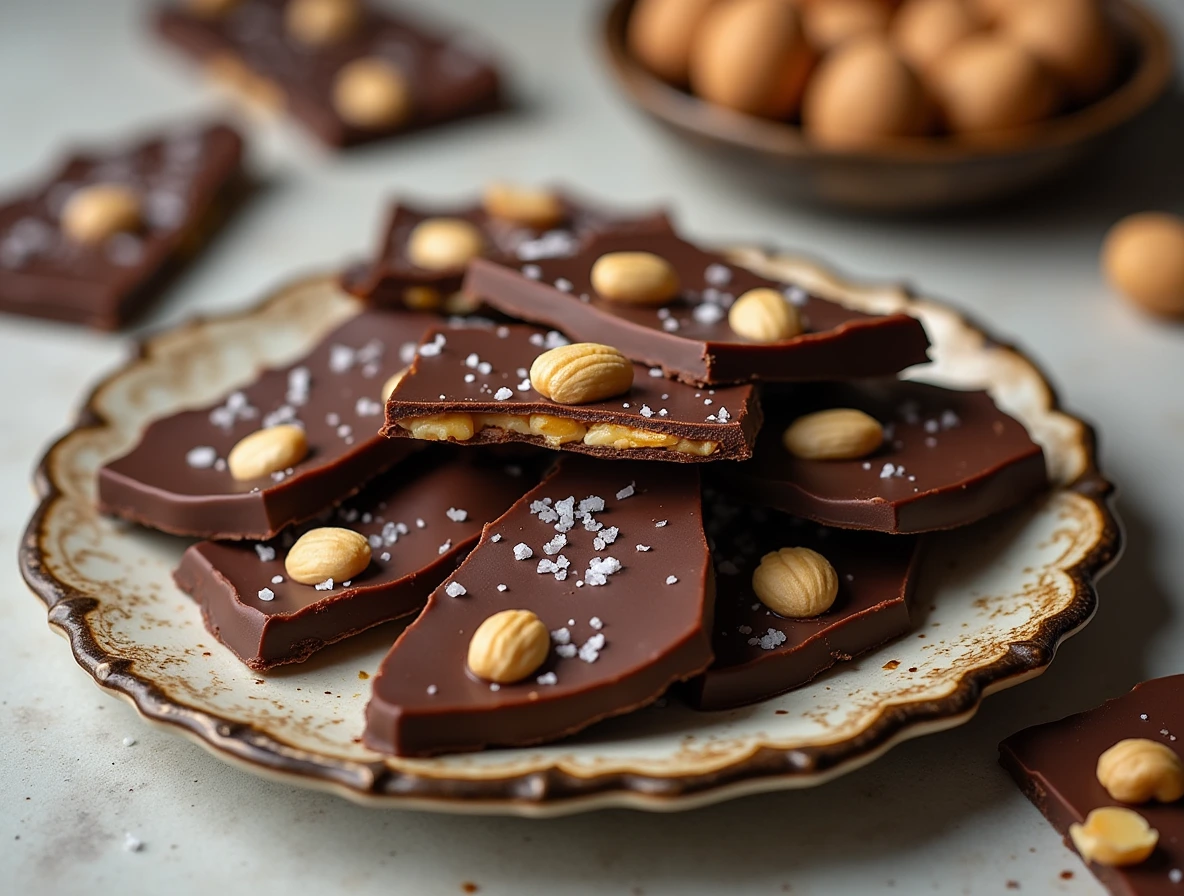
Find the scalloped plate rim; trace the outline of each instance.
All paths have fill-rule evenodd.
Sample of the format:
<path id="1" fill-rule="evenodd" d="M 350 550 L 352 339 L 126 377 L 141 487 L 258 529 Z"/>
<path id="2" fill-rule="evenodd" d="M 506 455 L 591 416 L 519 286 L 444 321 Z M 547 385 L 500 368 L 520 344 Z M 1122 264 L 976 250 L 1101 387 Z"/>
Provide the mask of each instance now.
<path id="1" fill-rule="evenodd" d="M 51 627 L 69 641 L 74 658 L 102 689 L 126 700 L 148 723 L 181 733 L 227 763 L 271 779 L 328 792 L 371 806 L 476 814 L 514 814 L 542 818 L 615 806 L 661 812 L 687 810 L 754 793 L 815 786 L 870 763 L 903 741 L 961 725 L 973 717 L 984 697 L 1037 676 L 1051 663 L 1059 644 L 1083 628 L 1097 611 L 1096 581 L 1120 558 L 1123 530 L 1112 505 L 1113 486 L 1098 469 L 1095 430 L 1088 423 L 1065 413 L 1043 370 L 1013 345 L 999 340 L 958 309 L 917 295 L 907 286 L 890 285 L 909 301 L 944 309 L 999 348 L 1016 355 L 1036 372 L 1044 386 L 1047 411 L 1065 414 L 1079 426 L 1087 468 L 1069 488 L 1094 504 L 1103 522 L 1096 541 L 1076 565 L 1061 571 L 1073 581 L 1074 598 L 1062 611 L 1043 621 L 1035 639 L 1010 643 L 1003 657 L 964 673 L 951 693 L 942 698 L 889 706 L 855 736 L 802 750 L 759 746 L 720 769 L 703 773 L 667 776 L 616 772 L 583 776 L 555 767 L 511 776 L 464 780 L 391 770 L 381 764 L 332 759 L 289 746 L 252 728 L 167 699 L 152 683 L 121 668 L 128 662 L 105 656 L 87 625 L 87 614 L 97 600 L 53 578 L 40 563 L 40 528 L 53 502 L 62 495 L 49 471 L 56 449 L 75 432 L 109 423 L 94 405 L 98 394 L 127 370 L 150 355 L 154 340 L 209 322 L 256 316 L 303 278 L 294 278 L 269 291 L 263 300 L 237 312 L 194 316 L 179 325 L 142 336 L 125 362 L 101 378 L 88 393 L 72 427 L 49 446 L 36 467 L 33 483 L 39 499 L 20 544 L 19 564 L 26 583 L 46 606 Z M 885 286 L 873 280 L 848 280 L 815 260 L 806 260 L 824 276 L 855 290 Z"/>

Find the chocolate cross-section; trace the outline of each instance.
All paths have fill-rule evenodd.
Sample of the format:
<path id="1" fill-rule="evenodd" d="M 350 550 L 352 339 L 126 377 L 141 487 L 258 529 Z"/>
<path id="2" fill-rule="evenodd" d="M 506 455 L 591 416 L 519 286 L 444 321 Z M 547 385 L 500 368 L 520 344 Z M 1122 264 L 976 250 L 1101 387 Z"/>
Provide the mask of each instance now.
<path id="1" fill-rule="evenodd" d="M 952 390 L 920 383 L 882 380 L 857 384 L 815 384 L 763 395 L 767 419 L 750 462 L 723 471 L 736 494 L 749 501 L 832 526 L 898 533 L 911 533 L 959 527 L 1018 504 L 1047 487 L 1047 473 L 1042 451 L 1020 422 L 1000 410 L 986 392 Z M 884 436 L 880 449 L 856 459 L 824 460 L 796 457 L 783 442 L 784 431 L 795 419 L 812 412 L 845 407 L 865 412 L 882 424 Z"/>
<path id="2" fill-rule="evenodd" d="M 206 627 L 251 669 L 265 670 L 284 663 L 301 662 L 321 648 L 375 625 L 419 611 L 431 590 L 451 572 L 477 541 L 483 525 L 499 516 L 538 480 L 531 467 L 496 462 L 488 456 L 443 449 L 416 458 L 374 480 L 357 496 L 317 521 L 316 525 L 344 527 L 366 535 L 372 552 L 369 567 L 348 581 L 309 585 L 291 581 L 284 564 L 296 531 L 265 543 L 201 541 L 187 549 L 174 576 L 179 586 L 199 602 Z"/>
<path id="3" fill-rule="evenodd" d="M 902 313 L 879 316 L 860 312 L 806 293 L 798 287 L 766 279 L 731 262 L 725 255 L 702 250 L 673 233 L 598 234 L 574 256 L 509 264 L 490 259 L 473 259 L 465 279 L 464 292 L 513 317 L 556 328 L 574 340 L 612 344 L 632 359 L 688 382 L 700 384 L 751 381 L 835 380 L 889 374 L 926 361 L 928 341 L 920 321 Z M 593 269 L 599 260 L 616 253 L 644 253 L 669 265 L 676 283 L 668 301 L 638 304 L 604 297 L 593 287 Z M 794 308 L 805 332 L 763 343 L 737 334 L 729 323 L 730 307 L 746 292 L 760 288 L 775 290 Z"/>
<path id="4" fill-rule="evenodd" d="M 31 192 L 0 205 L 0 310 L 111 329 L 122 326 L 161 291 L 169 277 L 210 237 L 243 194 L 242 139 L 226 125 L 178 128 L 158 134 L 125 148 L 80 153 L 69 158 L 55 174 Z"/>
<path id="5" fill-rule="evenodd" d="M 1110 893 L 1126 896 L 1168 896 L 1179 893 L 1184 883 L 1184 810 L 1178 801 L 1162 803 L 1155 799 L 1135 804 L 1116 801 L 1098 779 L 1098 758 L 1121 741 L 1133 739 L 1153 741 L 1152 750 L 1165 748 L 1184 761 L 1184 674 L 1139 683 L 1128 693 L 1091 710 L 1021 731 L 1000 743 L 1000 761 L 1024 793 L 1071 846 L 1069 825 L 1082 824 L 1093 809 L 1124 806 L 1140 814 L 1159 834 L 1155 850 L 1143 861 L 1123 867 L 1092 862 L 1088 866 Z M 1150 778 L 1152 767 L 1146 766 L 1133 772 Z"/>
<path id="6" fill-rule="evenodd" d="M 163 38 L 204 65 L 212 77 L 220 78 L 255 102 L 285 110 L 329 146 L 345 147 L 495 109 L 500 105 L 500 78 L 492 60 L 467 37 L 439 32 L 401 14 L 397 16 L 374 4 L 353 0 L 232 0 L 211 2 L 197 1 L 166 6 L 156 14 L 155 27 Z"/>
<path id="7" fill-rule="evenodd" d="M 604 718 L 639 708 L 658 698 L 670 684 L 701 672 L 711 660 L 710 633 L 713 592 L 712 568 L 703 532 L 699 478 L 696 467 L 562 458 L 556 471 L 484 531 L 480 543 L 445 584 L 433 592 L 422 615 L 402 634 L 380 667 L 366 712 L 365 744 L 374 749 L 408 757 L 555 740 Z M 472 636 L 491 616 L 507 610 L 527 611 L 537 617 L 533 627 L 543 636 L 542 652 L 533 654 L 539 663 L 519 680 L 501 683 L 481 679 L 468 666 Z"/>
<path id="8" fill-rule="evenodd" d="M 717 592 L 713 642 L 715 660 L 708 670 L 687 684 L 687 695 L 697 709 L 720 710 L 756 702 L 801 686 L 838 662 L 847 661 L 911 630 L 912 597 L 922 546 L 918 537 L 831 529 L 772 511 L 738 505 L 713 494 L 706 499 L 707 529 L 716 574 Z M 753 573 L 764 555 L 787 547 L 806 547 L 820 554 L 833 566 L 838 578 L 838 595 L 829 610 L 810 618 L 783 618 L 758 599 L 752 586 Z"/>
<path id="9" fill-rule="evenodd" d="M 672 228 L 667 215 L 659 211 L 637 215 L 615 212 L 587 204 L 565 192 L 530 191 L 554 209 L 552 219 L 527 220 L 498 205 L 497 198 L 504 194 L 492 189 L 485 202 L 434 208 L 400 202 L 392 206 L 372 260 L 346 269 L 341 284 L 348 291 L 379 305 L 418 309 L 442 307 L 449 311 L 453 305 L 464 301 L 454 298 L 461 288 L 466 264 L 462 263 L 431 269 L 418 265 L 408 256 L 408 242 L 415 228 L 426 221 L 448 219 L 464 221 L 474 226 L 483 238 L 482 254 L 511 263 L 572 255 L 595 233 L 607 230 L 618 232 L 664 231 Z M 515 188 L 501 188 L 508 193 Z"/>
<path id="10" fill-rule="evenodd" d="M 561 404 L 545 397 L 533 387 L 529 371 L 536 358 L 547 350 L 567 343 L 559 334 L 521 325 L 504 325 L 492 329 L 437 329 L 426 336 L 412 367 L 388 401 L 384 436 L 452 441 L 473 445 L 518 442 L 606 457 L 689 462 L 748 458 L 762 418 L 754 386 L 697 387 L 663 378 L 658 370 L 621 362 L 633 368 L 632 387 L 611 398 L 579 404 Z"/>
<path id="11" fill-rule="evenodd" d="M 409 363 L 420 336 L 436 319 L 430 316 L 405 312 L 370 311 L 357 315 L 326 337 L 310 355 L 288 368 L 266 371 L 253 383 L 213 406 L 174 414 L 151 423 L 130 452 L 106 464 L 99 470 L 98 497 L 101 511 L 171 533 L 216 538 L 270 538 L 286 526 L 309 518 L 352 495 L 368 480 L 414 451 L 414 444 L 381 438 L 377 433 L 382 421 L 384 383 Z M 308 450 L 279 468 L 247 479 L 235 478 L 230 460 L 235 445 L 256 431 L 300 427 Z"/>

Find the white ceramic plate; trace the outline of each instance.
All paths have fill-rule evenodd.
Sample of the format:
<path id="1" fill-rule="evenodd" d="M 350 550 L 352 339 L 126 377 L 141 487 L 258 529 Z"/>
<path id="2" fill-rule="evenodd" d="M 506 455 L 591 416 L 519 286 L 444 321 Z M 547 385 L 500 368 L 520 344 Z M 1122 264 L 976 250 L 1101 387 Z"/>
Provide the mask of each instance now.
<path id="1" fill-rule="evenodd" d="M 387 625 L 262 678 L 242 666 L 203 629 L 198 609 L 169 579 L 187 542 L 100 517 L 94 508 L 96 469 L 131 447 L 150 418 L 206 403 L 251 380 L 260 367 L 285 363 L 304 353 L 359 306 L 322 277 L 290 284 L 245 314 L 195 322 L 145 341 L 138 356 L 95 388 L 75 429 L 49 449 L 36 476 L 42 501 L 30 523 L 20 552 L 24 576 L 48 607 L 49 622 L 69 638 L 76 659 L 102 687 L 131 701 L 144 717 L 193 738 L 225 760 L 305 786 L 328 788 L 350 798 L 393 807 L 551 815 L 609 806 L 673 811 L 757 791 L 811 786 L 866 764 L 903 740 L 965 722 L 985 695 L 1039 674 L 1051 660 L 1059 642 L 1087 624 L 1096 607 L 1093 583 L 1118 554 L 1121 532 L 1107 500 L 1111 488 L 1097 470 L 1090 427 L 1060 411 L 1048 383 L 1023 355 L 992 340 L 947 307 L 910 297 L 901 287 L 853 285 L 807 261 L 738 249 L 737 260 L 865 310 L 907 310 L 923 318 L 934 344 L 934 364 L 909 375 L 953 387 L 988 388 L 1002 408 L 1022 420 L 1045 451 L 1055 489 L 1040 503 L 961 531 L 940 534 L 919 579 L 917 605 L 927 609 L 916 633 L 833 670 L 794 692 L 752 707 L 704 715 L 671 702 L 598 725 L 577 737 L 550 746 L 420 760 L 382 757 L 359 742 L 370 676 L 400 629 Z"/>

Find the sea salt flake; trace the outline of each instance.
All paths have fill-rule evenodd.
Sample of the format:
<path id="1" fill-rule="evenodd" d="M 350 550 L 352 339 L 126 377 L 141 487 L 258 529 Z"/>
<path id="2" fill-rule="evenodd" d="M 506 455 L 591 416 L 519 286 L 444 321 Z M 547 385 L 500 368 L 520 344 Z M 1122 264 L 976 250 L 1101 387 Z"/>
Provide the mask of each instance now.
<path id="1" fill-rule="evenodd" d="M 546 554 L 551 555 L 558 553 L 567 543 L 567 538 L 563 533 L 559 533 L 543 546 L 543 549 Z"/>
<path id="2" fill-rule="evenodd" d="M 449 551 L 452 547 L 452 543 L 451 539 L 449 539 L 439 546 L 438 551 L 438 555 L 442 555 Z"/>
<path id="3" fill-rule="evenodd" d="M 189 450 L 186 454 L 186 462 L 189 467 L 196 469 L 207 469 L 212 467 L 217 459 L 217 452 L 213 447 L 207 446 L 198 446 Z"/>
<path id="4" fill-rule="evenodd" d="M 454 581 L 448 584 L 445 589 L 445 593 L 450 597 L 456 598 L 467 594 L 467 590 L 461 583 Z"/>
<path id="5" fill-rule="evenodd" d="M 514 559 L 520 561 L 527 560 L 533 557 L 533 551 L 529 546 L 524 543 L 520 543 L 514 546 L 513 551 Z"/>
<path id="6" fill-rule="evenodd" d="M 280 584 L 284 581 L 284 577 L 281 575 L 276 575 L 272 577 L 271 582 L 273 584 Z"/>
<path id="7" fill-rule="evenodd" d="M 574 658 L 577 654 L 578 650 L 575 644 L 565 644 L 555 647 L 555 653 L 559 656 L 565 658 Z"/>
<path id="8" fill-rule="evenodd" d="M 728 284 L 732 278 L 732 273 L 731 269 L 724 265 L 719 263 L 712 263 L 707 266 L 704 272 L 704 277 L 706 282 L 714 286 L 723 286 Z"/>
<path id="9" fill-rule="evenodd" d="M 469 373 L 464 376 L 464 383 L 471 383 L 475 382 L 476 378 L 476 374 Z"/>
<path id="10" fill-rule="evenodd" d="M 679 581 L 677 577 L 673 575 L 669 575 L 664 582 L 668 585 L 676 584 Z"/>
<path id="11" fill-rule="evenodd" d="M 658 367 L 653 367 L 649 369 L 649 375 L 654 378 L 660 378 L 664 375 L 662 369 Z"/>
<path id="12" fill-rule="evenodd" d="M 647 405 L 643 404 L 640 410 L 640 413 L 643 417 L 648 418 L 652 417 L 654 415 L 654 411 Z"/>
<path id="13" fill-rule="evenodd" d="M 434 683 L 426 688 L 426 693 L 430 696 L 434 695 L 438 693 L 438 688 Z"/>
<path id="14" fill-rule="evenodd" d="M 265 587 L 258 591 L 258 598 L 263 601 L 270 601 L 274 599 L 275 595 L 273 590 Z"/>
<path id="15" fill-rule="evenodd" d="M 499 543 L 502 539 L 502 534 L 493 534 L 490 539 L 491 543 Z"/>
<path id="16" fill-rule="evenodd" d="M 276 555 L 276 549 L 272 546 L 259 543 L 254 545 L 255 552 L 256 552 L 260 561 L 265 562 L 269 562 L 275 559 Z"/>
<path id="17" fill-rule="evenodd" d="M 570 643 L 571 639 L 571 635 L 569 629 L 565 627 L 560 628 L 550 632 L 551 640 L 556 644 L 560 645 Z"/>
<path id="18" fill-rule="evenodd" d="M 536 680 L 537 684 L 544 686 L 551 686 L 557 684 L 558 680 L 557 675 L 553 672 L 547 672 L 537 677 Z"/>
<path id="19" fill-rule="evenodd" d="M 334 585 L 334 581 L 331 577 L 322 582 L 314 585 L 315 590 L 320 591 L 329 591 L 333 589 Z"/>
<path id="20" fill-rule="evenodd" d="M 467 510 L 450 507 L 446 512 L 446 516 L 451 520 L 455 522 L 463 522 L 467 520 L 468 516 Z"/>
<path id="21" fill-rule="evenodd" d="M 711 325 L 716 323 L 725 316 L 724 310 L 718 305 L 709 302 L 705 302 L 698 305 L 693 309 L 692 314 L 693 318 L 698 322 L 705 325 Z"/>
<path id="22" fill-rule="evenodd" d="M 604 624 L 600 618 L 596 616 L 592 616 L 589 621 L 589 626 L 597 631 L 601 630 L 604 626 Z"/>
<path id="23" fill-rule="evenodd" d="M 668 520 L 662 520 L 655 522 L 655 528 L 662 528 L 668 525 Z"/>
<path id="24" fill-rule="evenodd" d="M 635 483 L 631 483 L 615 493 L 617 500 L 623 500 L 632 496 L 635 494 Z"/>
<path id="25" fill-rule="evenodd" d="M 637 552 L 648 552 L 651 550 L 651 546 L 647 545 L 637 544 L 636 549 Z"/>
<path id="26" fill-rule="evenodd" d="M 355 411 L 358 416 L 375 416 L 381 413 L 383 409 L 383 405 L 379 402 L 364 396 L 358 398 L 355 407 Z"/>
<path id="27" fill-rule="evenodd" d="M 494 395 L 494 398 L 499 401 L 504 401 L 514 396 L 513 390 L 503 386 L 496 391 Z"/>

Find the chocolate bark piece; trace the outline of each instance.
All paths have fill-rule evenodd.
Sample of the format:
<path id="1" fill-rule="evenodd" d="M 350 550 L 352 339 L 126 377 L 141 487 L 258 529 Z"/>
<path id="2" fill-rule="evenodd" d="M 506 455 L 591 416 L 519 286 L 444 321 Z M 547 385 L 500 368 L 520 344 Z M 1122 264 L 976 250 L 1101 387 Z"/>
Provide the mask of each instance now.
<path id="1" fill-rule="evenodd" d="M 161 292 L 170 277 L 203 246 L 246 191 L 242 166 L 243 140 L 227 125 L 215 125 L 177 128 L 152 135 L 126 147 L 88 150 L 71 155 L 50 178 L 29 192 L 0 203 L 0 310 L 86 325 L 105 330 L 118 329 Z M 84 243 L 68 236 L 62 225 L 63 210 L 80 189 L 100 185 L 116 185 L 132 191 L 140 202 L 140 226 L 117 232 L 100 241 Z"/>
<path id="2" fill-rule="evenodd" d="M 443 449 L 408 461 L 370 483 L 360 494 L 317 521 L 316 525 L 341 526 L 367 535 L 371 548 L 371 565 L 349 582 L 326 587 L 300 584 L 289 580 L 284 565 L 288 550 L 300 531 L 288 531 L 267 543 L 203 541 L 188 547 L 174 576 L 178 586 L 199 602 L 207 629 L 251 668 L 262 671 L 284 663 L 302 662 L 319 649 L 378 624 L 418 612 L 431 592 L 460 562 L 476 542 L 485 523 L 496 518 L 538 481 L 529 468 L 506 464 L 486 455 Z"/>
<path id="3" fill-rule="evenodd" d="M 484 531 L 479 544 L 446 584 L 434 591 L 423 614 L 397 640 L 374 680 L 363 741 L 372 749 L 410 757 L 549 741 L 569 735 L 601 719 L 642 707 L 659 697 L 669 685 L 702 671 L 709 664 L 713 574 L 703 533 L 699 475 L 695 468 L 635 462 L 608 463 L 588 458 L 562 458 L 554 472 Z M 467 670 L 468 645 L 475 629 L 489 616 L 509 608 L 534 611 L 552 633 L 552 646 L 543 665 L 521 682 L 497 686 L 479 679 Z"/>
<path id="4" fill-rule="evenodd" d="M 513 317 L 557 328 L 573 340 L 612 344 L 633 360 L 689 382 L 701 384 L 752 381 L 836 380 L 890 374 L 927 360 L 928 340 L 920 321 L 906 314 L 870 315 L 808 294 L 794 286 L 769 280 L 734 264 L 722 254 L 705 251 L 671 233 L 598 234 L 574 256 L 508 265 L 489 258 L 472 260 L 463 287 L 466 293 Z M 659 307 L 618 303 L 600 298 L 591 285 L 591 268 L 601 255 L 620 251 L 654 253 L 669 262 L 677 273 L 681 291 L 672 302 Z M 801 313 L 806 333 L 781 342 L 755 343 L 738 336 L 728 324 L 728 309 L 737 296 L 760 286 L 782 291 Z"/>
<path id="5" fill-rule="evenodd" d="M 481 203 L 431 207 L 399 202 L 392 205 L 373 258 L 368 262 L 348 268 L 341 277 L 344 289 L 377 305 L 418 308 L 445 300 L 461 289 L 465 268 L 429 270 L 417 266 L 407 258 L 406 247 L 410 234 L 419 223 L 432 218 L 456 218 L 470 222 L 480 230 L 486 239 L 486 255 L 510 263 L 573 255 L 594 234 L 605 231 L 622 232 L 659 232 L 672 230 L 669 218 L 661 211 L 638 215 L 628 215 L 595 207 L 565 192 L 556 192 L 564 213 L 563 218 L 553 226 L 543 230 L 511 222 L 489 214 Z"/>
<path id="6" fill-rule="evenodd" d="M 1126 896 L 1153 896 L 1179 893 L 1184 876 L 1184 810 L 1179 803 L 1164 804 L 1154 801 L 1132 806 L 1113 800 L 1098 781 L 1096 768 L 1099 756 L 1121 739 L 1144 738 L 1163 744 L 1184 758 L 1184 706 L 1184 674 L 1139 683 L 1128 694 L 1109 701 L 1096 708 L 1057 721 L 1027 728 L 1000 743 L 1000 762 L 1033 803 L 1073 849 L 1068 833 L 1071 823 L 1083 823 L 1089 812 L 1100 807 L 1124 806 L 1142 815 L 1159 834 L 1158 846 L 1146 862 L 1117 868 L 1091 862 L 1089 868 L 1111 893 Z"/>
<path id="7" fill-rule="evenodd" d="M 953 390 L 925 384 L 881 379 L 857 384 L 817 384 L 762 396 L 767 418 L 751 461 L 725 471 L 730 488 L 741 498 L 831 526 L 897 533 L 914 533 L 963 526 L 1020 503 L 1047 487 L 1047 473 L 1042 451 L 1021 423 L 998 408 L 986 392 Z M 868 413 L 885 427 L 884 445 L 869 457 L 853 460 L 809 460 L 792 456 L 782 442 L 784 430 L 799 416 L 828 408 L 854 408 Z"/>
<path id="8" fill-rule="evenodd" d="M 155 29 L 164 39 L 251 98 L 269 106 L 282 107 L 325 144 L 335 147 L 351 146 L 497 109 L 502 104 L 499 74 L 492 59 L 475 47 L 471 39 L 427 26 L 403 13 L 393 14 L 377 4 L 362 2 L 358 20 L 337 38 L 313 45 L 294 37 L 284 19 L 290 0 L 239 0 L 220 13 L 204 15 L 178 3 L 164 7 L 155 16 Z M 343 119 L 334 102 L 335 85 L 340 71 L 353 61 L 379 57 L 401 73 L 409 94 L 409 116 L 387 126 L 363 127 Z"/>
<path id="9" fill-rule="evenodd" d="M 687 683 L 687 699 L 700 710 L 720 710 L 757 702 L 801 686 L 839 662 L 847 661 L 912 630 L 912 597 L 921 554 L 921 538 L 826 528 L 801 519 L 762 509 L 742 506 L 711 493 L 706 501 L 707 531 L 716 573 L 717 593 L 713 640 L 714 662 L 704 674 Z M 840 592 L 831 608 L 817 617 L 796 619 L 779 616 L 758 600 L 752 588 L 752 575 L 764 555 L 786 547 L 808 547 L 825 557 L 837 571 Z"/>
<path id="10" fill-rule="evenodd" d="M 423 331 L 438 319 L 406 312 L 365 311 L 334 330 L 305 359 L 285 368 L 266 371 L 253 383 L 215 405 L 174 414 L 151 423 L 132 450 L 99 470 L 98 497 L 100 511 L 174 534 L 227 539 L 268 539 L 292 523 L 304 521 L 355 493 L 365 482 L 416 450 L 411 442 L 393 442 L 377 435 L 382 419 L 382 389 L 386 379 L 406 366 Z M 303 425 L 309 448 L 306 458 L 288 469 L 254 480 L 236 481 L 227 468 L 226 458 L 237 441 L 262 427 L 297 422 Z"/>
<path id="11" fill-rule="evenodd" d="M 762 416 L 754 386 L 746 385 L 699 388 L 660 377 L 660 372 L 635 364 L 632 390 L 624 395 L 580 405 L 562 405 L 543 397 L 530 385 L 529 368 L 537 356 L 550 348 L 567 342 L 557 333 L 520 325 L 503 325 L 493 329 L 437 329 L 427 334 L 411 369 L 387 402 L 384 436 L 415 437 L 410 429 L 420 419 L 442 414 L 464 415 L 472 430 L 471 438 L 455 440 L 470 445 L 522 442 L 604 457 L 691 462 L 749 458 Z M 533 414 L 578 424 L 576 429 L 550 436 L 536 432 L 530 421 Z M 605 427 L 626 427 L 632 435 L 609 429 Z"/>

